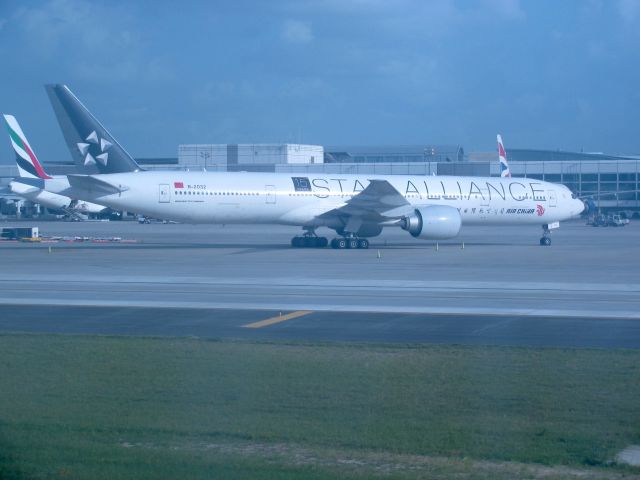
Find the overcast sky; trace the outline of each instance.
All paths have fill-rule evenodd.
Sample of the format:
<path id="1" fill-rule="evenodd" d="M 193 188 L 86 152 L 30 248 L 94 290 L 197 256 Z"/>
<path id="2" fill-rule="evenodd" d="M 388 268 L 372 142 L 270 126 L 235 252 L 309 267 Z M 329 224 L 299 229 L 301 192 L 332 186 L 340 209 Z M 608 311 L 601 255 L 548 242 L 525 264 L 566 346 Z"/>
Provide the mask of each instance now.
<path id="1" fill-rule="evenodd" d="M 36 152 L 44 160 L 67 160 L 68 153 L 43 87 L 44 83 L 66 83 L 134 156 L 176 156 L 179 143 L 259 143 L 300 142 L 327 145 L 460 144 L 468 150 L 494 150 L 495 133 L 502 132 L 507 147 L 640 153 L 640 0 L 372 0 L 192 1 L 0 0 L 1 111 L 16 115 Z M 13 159 L 8 137 L 0 149 L 0 156 Z"/>

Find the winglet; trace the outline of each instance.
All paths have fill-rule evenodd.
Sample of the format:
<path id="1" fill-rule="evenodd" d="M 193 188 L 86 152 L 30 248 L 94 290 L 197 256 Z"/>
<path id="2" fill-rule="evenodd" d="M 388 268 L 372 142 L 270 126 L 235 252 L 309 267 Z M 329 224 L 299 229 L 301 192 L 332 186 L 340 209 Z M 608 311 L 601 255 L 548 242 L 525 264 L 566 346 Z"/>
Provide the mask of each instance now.
<path id="1" fill-rule="evenodd" d="M 501 177 L 511 177 L 511 174 L 506 155 L 506 151 L 505 151 L 501 135 L 498 133 L 497 138 L 499 157 L 500 167 L 501 173 Z"/>
<path id="2" fill-rule="evenodd" d="M 13 148 L 16 154 L 16 161 L 20 176 L 30 178 L 50 179 L 51 177 L 46 173 L 29 144 L 17 121 L 13 115 L 3 114 Z"/>

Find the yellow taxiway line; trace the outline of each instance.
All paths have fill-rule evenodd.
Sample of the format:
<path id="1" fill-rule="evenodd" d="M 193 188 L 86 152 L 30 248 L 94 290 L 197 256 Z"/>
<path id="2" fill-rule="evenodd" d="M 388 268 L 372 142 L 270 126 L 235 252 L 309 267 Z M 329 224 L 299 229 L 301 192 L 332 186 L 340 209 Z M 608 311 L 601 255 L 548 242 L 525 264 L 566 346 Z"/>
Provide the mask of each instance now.
<path id="1" fill-rule="evenodd" d="M 243 324 L 243 328 L 260 328 L 268 326 L 289 320 L 313 313 L 312 311 L 299 310 L 301 311 L 296 311 L 283 315 L 273 317 L 260 321 L 244 325 Z"/>

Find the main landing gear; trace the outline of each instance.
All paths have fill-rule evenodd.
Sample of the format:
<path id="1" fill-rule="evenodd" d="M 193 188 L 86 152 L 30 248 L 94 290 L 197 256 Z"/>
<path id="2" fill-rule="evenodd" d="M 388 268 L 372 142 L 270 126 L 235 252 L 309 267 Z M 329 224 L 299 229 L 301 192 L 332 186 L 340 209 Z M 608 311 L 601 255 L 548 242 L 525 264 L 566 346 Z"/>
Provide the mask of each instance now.
<path id="1" fill-rule="evenodd" d="M 543 246 L 550 246 L 551 244 L 551 239 L 550 237 L 551 231 L 546 223 L 542 227 L 543 231 L 543 235 L 540 239 L 540 245 Z"/>
<path id="2" fill-rule="evenodd" d="M 367 239 L 354 237 L 340 237 L 334 238 L 331 242 L 331 247 L 334 249 L 369 249 L 369 242 Z"/>
<path id="3" fill-rule="evenodd" d="M 294 237 L 291 241 L 291 246 L 295 248 L 326 248 L 329 244 L 327 238 L 317 236 L 314 230 L 306 229 L 304 235 Z M 330 243 L 332 249 L 369 249 L 369 241 L 363 238 L 359 238 L 353 235 L 347 235 L 335 238 Z"/>
<path id="4" fill-rule="evenodd" d="M 328 243 L 328 239 L 324 237 L 320 237 L 316 236 L 314 232 L 307 232 L 302 236 L 298 236 L 294 237 L 291 241 L 291 246 L 295 248 L 323 248 L 327 247 Z"/>

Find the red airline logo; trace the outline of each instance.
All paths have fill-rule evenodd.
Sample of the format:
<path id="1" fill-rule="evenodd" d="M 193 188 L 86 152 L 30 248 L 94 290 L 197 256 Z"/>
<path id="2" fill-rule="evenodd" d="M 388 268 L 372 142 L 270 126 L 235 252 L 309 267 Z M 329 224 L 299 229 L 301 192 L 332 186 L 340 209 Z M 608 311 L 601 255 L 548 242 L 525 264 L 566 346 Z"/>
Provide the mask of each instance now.
<path id="1" fill-rule="evenodd" d="M 499 156 L 507 158 L 506 157 L 506 153 L 501 143 L 498 144 L 499 150 Z"/>
<path id="2" fill-rule="evenodd" d="M 538 216 L 542 216 L 544 214 L 545 210 L 545 209 L 542 205 L 538 204 L 536 207 L 536 212 Z"/>

